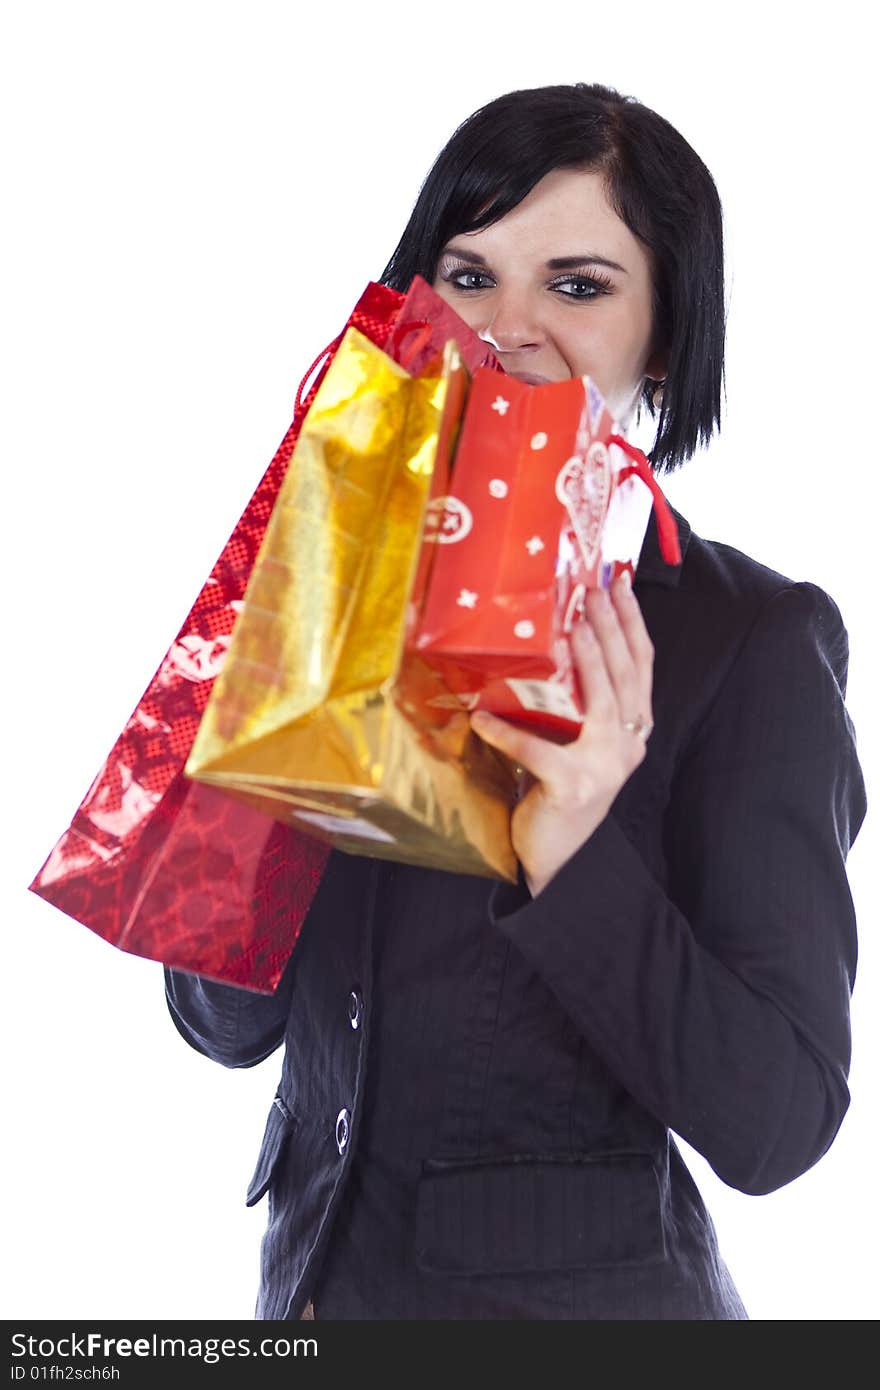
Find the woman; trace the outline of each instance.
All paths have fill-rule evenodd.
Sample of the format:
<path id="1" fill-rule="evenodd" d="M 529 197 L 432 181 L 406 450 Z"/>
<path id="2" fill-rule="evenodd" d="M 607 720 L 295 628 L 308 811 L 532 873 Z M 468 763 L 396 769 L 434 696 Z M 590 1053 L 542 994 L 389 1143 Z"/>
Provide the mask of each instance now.
<path id="1" fill-rule="evenodd" d="M 473 717 L 476 732 L 528 770 L 511 829 L 522 871 L 517 886 L 334 853 L 277 994 L 268 999 L 167 969 L 167 997 L 174 1022 L 191 1045 L 227 1066 L 253 1066 L 285 1041 L 284 1067 L 247 1201 L 270 1197 L 257 1316 L 339 1318 L 744 1319 L 747 1315 L 717 1248 L 714 1228 L 669 1131 L 682 1135 L 728 1184 L 754 1195 L 777 1189 L 812 1166 L 831 1144 L 848 1105 L 849 997 L 855 964 L 855 923 L 844 860 L 867 809 L 852 725 L 844 705 L 848 639 L 835 603 L 813 583 L 792 581 L 726 545 L 701 540 L 677 512 L 682 564 L 665 566 L 651 520 L 632 589 L 593 595 L 572 644 L 588 706 L 581 737 L 563 748 L 494 719 Z M 625 427 L 642 407 L 659 418 L 652 463 L 661 472 L 680 466 L 719 424 L 724 319 L 721 211 L 711 175 L 680 135 L 656 114 L 606 88 L 579 84 L 506 94 L 465 121 L 434 164 L 384 279 L 401 290 L 420 272 L 492 346 L 507 371 L 533 380 L 593 375 Z"/>

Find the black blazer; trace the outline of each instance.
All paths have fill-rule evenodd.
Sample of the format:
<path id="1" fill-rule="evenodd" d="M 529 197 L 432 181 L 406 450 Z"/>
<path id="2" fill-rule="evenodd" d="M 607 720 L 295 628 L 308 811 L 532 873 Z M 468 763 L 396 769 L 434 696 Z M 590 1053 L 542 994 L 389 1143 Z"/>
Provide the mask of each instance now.
<path id="1" fill-rule="evenodd" d="M 663 563 L 652 518 L 634 584 L 654 647 L 654 723 L 645 759 L 620 792 L 607 818 L 534 901 L 525 886 L 482 881 L 486 915 L 524 1000 L 535 980 L 578 1036 L 577 1072 L 565 1107 L 547 1107 L 538 1144 L 511 1113 L 500 1141 L 496 1114 L 486 1143 L 477 1138 L 463 1152 L 426 1154 L 416 1199 L 414 1264 L 454 1281 L 476 1274 L 505 1288 L 510 1316 L 531 1317 L 530 1281 L 556 1271 L 570 1281 L 558 1316 L 585 1318 L 740 1318 L 746 1316 L 718 1255 L 713 1228 L 669 1131 L 703 1154 L 723 1181 L 748 1194 L 770 1193 L 807 1170 L 829 1148 L 848 1106 L 849 1002 L 856 961 L 856 923 L 844 863 L 867 807 L 846 696 L 847 633 L 833 599 L 814 584 L 792 581 L 726 545 L 704 541 L 676 511 L 682 554 L 678 568 Z M 285 1041 L 285 1061 L 246 1201 L 270 1197 L 256 1316 L 296 1319 L 310 1295 L 357 1146 L 372 1006 L 371 930 L 387 864 L 334 852 L 277 994 L 268 998 L 166 968 L 167 1001 L 176 1026 L 191 1045 L 227 1067 L 254 1066 Z M 494 1075 L 521 1074 L 534 1054 L 536 1096 L 547 1070 L 548 1031 L 536 1009 L 515 1022 L 516 1055 L 494 1038 Z M 473 897 L 475 880 L 446 875 L 452 911 L 458 886 Z M 350 1114 L 348 1144 L 336 1132 L 341 1100 Z M 361 1017 L 350 1027 L 346 1002 L 354 991 Z M 434 1316 L 457 1316 L 439 1294 Z M 510 1231 L 524 1210 L 532 1234 Z M 459 1219 L 468 1209 L 481 1212 L 479 1222 Z M 274 874 L 274 892 L 290 891 Z"/>

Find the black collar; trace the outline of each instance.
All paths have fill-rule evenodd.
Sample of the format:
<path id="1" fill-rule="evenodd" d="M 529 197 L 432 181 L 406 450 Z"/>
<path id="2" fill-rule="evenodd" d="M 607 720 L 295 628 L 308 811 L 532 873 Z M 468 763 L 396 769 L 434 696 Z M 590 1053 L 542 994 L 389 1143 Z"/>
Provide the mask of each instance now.
<path id="1" fill-rule="evenodd" d="M 660 549 L 656 518 L 656 512 L 652 510 L 636 571 L 635 581 L 636 585 L 642 582 L 658 583 L 667 587 L 674 587 L 678 585 L 691 533 L 691 528 L 688 522 L 675 508 L 670 506 L 670 510 L 677 523 L 681 556 L 681 563 L 677 565 L 666 564 Z"/>

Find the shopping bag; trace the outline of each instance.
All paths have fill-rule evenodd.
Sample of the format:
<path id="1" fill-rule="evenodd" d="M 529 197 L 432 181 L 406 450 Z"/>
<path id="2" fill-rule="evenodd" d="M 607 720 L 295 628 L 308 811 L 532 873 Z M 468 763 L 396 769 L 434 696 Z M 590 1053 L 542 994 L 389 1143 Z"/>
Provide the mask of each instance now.
<path id="1" fill-rule="evenodd" d="M 297 392 L 292 423 L 175 639 L 67 828 L 30 885 L 30 889 L 120 949 L 219 980 L 270 994 L 277 985 L 321 878 L 328 846 L 288 828 L 283 835 L 264 812 L 185 778 L 183 769 L 217 673 L 222 667 L 250 574 L 300 431 L 342 334 L 312 362 Z M 347 323 L 416 365 L 438 356 L 454 323 L 465 356 L 474 367 L 496 363 L 486 346 L 418 276 L 406 296 L 380 284 L 368 284 Z"/>
<path id="2" fill-rule="evenodd" d="M 305 422 L 245 596 L 243 609 L 186 765 L 186 774 L 209 786 L 222 789 L 346 850 L 456 871 L 516 879 L 516 864 L 509 838 L 509 815 L 516 788 L 511 765 L 472 734 L 463 708 L 420 715 L 444 685 L 418 658 L 401 661 L 418 569 L 424 515 L 436 471 L 444 476 L 463 395 L 464 369 L 454 343 L 447 344 L 439 374 L 410 375 L 353 329 L 339 347 Z"/>
<path id="3" fill-rule="evenodd" d="M 661 547 L 670 564 L 680 560 L 675 522 L 644 455 L 625 440 L 594 382 L 586 376 L 538 386 L 479 370 L 474 375 L 454 457 L 449 495 L 436 500 L 425 542 L 433 547 L 427 591 L 410 644 L 469 709 L 485 709 L 551 737 L 569 738 L 577 735 L 584 713 L 568 637 L 589 588 L 608 587 L 622 570 L 635 571 L 652 507 L 657 507 Z"/>

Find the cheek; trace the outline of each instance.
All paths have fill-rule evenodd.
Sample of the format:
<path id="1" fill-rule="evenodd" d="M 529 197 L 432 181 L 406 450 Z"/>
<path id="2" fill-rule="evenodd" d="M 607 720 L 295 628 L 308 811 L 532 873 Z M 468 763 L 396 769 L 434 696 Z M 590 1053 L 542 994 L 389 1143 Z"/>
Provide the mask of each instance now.
<path id="1" fill-rule="evenodd" d="M 603 377 L 607 377 L 612 367 L 609 334 L 606 327 L 594 320 L 575 327 L 566 324 L 564 331 L 556 335 L 556 343 L 565 359 L 571 376 L 589 375 L 601 385 Z"/>
<path id="2" fill-rule="evenodd" d="M 643 352 L 640 336 L 632 332 L 632 324 L 623 325 L 618 318 L 613 322 L 608 318 L 601 320 L 597 316 L 585 327 L 576 333 L 567 331 L 565 338 L 557 338 L 557 344 L 565 359 L 568 372 L 572 377 L 587 375 L 595 382 L 612 413 L 619 419 L 623 419 L 631 409 L 642 379 Z"/>
<path id="3" fill-rule="evenodd" d="M 577 331 L 569 330 L 560 341 L 572 371 L 572 375 L 591 375 L 606 392 L 615 389 L 628 389 L 634 379 L 640 377 L 647 349 L 647 334 L 639 316 L 624 312 L 616 314 L 596 314 Z"/>

